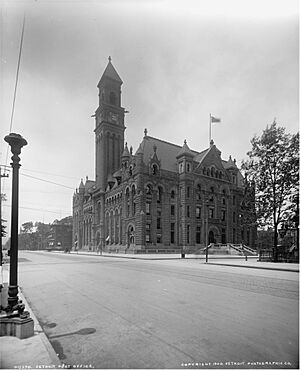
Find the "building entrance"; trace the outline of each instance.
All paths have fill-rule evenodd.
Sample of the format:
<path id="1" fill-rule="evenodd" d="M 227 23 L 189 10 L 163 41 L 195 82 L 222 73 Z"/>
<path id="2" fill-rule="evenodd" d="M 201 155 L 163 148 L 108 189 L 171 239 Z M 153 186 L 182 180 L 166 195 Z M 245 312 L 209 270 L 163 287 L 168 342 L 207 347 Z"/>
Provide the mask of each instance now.
<path id="1" fill-rule="evenodd" d="M 128 231 L 128 246 L 133 245 L 135 242 L 135 235 L 134 228 L 133 226 L 129 226 Z"/>
<path id="2" fill-rule="evenodd" d="M 215 238 L 214 233 L 213 231 L 209 231 L 208 239 L 208 243 L 210 244 L 212 243 L 216 243 L 216 242 Z"/>

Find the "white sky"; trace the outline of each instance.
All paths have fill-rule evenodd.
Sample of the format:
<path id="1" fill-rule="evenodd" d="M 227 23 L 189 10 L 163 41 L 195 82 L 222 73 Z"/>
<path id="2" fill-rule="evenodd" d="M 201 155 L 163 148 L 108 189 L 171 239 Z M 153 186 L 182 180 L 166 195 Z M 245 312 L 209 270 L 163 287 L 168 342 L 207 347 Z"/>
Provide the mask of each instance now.
<path id="1" fill-rule="evenodd" d="M 126 141 L 136 150 L 143 137 L 144 128 L 149 129 L 147 134 L 181 145 L 186 138 L 190 149 L 201 151 L 208 146 L 208 127 L 209 113 L 221 118 L 223 123 L 212 125 L 213 138 L 224 159 L 231 155 L 240 163 L 250 148 L 250 139 L 275 120 L 289 132 L 295 133 L 298 129 L 298 97 L 299 67 L 298 52 L 299 40 L 297 0 L 183 0 L 112 0 L 84 1 L 66 0 L 0 1 L 1 8 L 0 131 L 0 163 L 10 165 L 10 152 L 7 160 L 7 146 L 3 139 L 9 130 L 23 17 L 24 11 L 26 18 L 25 31 L 16 103 L 12 131 L 23 135 L 28 142 L 21 155 L 21 173 L 65 185 L 70 189 L 20 175 L 20 225 L 27 221 L 51 222 L 71 214 L 73 192 L 85 175 L 94 180 L 94 120 L 91 116 L 97 108 L 98 98 L 97 84 L 111 55 L 113 64 L 123 81 L 122 104 L 130 113 L 126 117 Z M 3 217 L 10 223 L 10 206 L 11 178 L 2 180 L 2 190 L 9 197 L 2 207 Z"/>

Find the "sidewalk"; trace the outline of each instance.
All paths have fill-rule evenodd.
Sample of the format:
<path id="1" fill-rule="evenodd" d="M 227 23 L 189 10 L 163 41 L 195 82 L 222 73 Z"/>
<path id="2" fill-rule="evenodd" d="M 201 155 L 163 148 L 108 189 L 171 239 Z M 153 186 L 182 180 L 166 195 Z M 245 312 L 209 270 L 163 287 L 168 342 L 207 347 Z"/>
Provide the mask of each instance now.
<path id="1" fill-rule="evenodd" d="M 258 261 L 258 256 L 248 256 L 246 262 L 245 257 L 241 256 L 227 255 L 209 255 L 207 264 L 237 267 L 273 270 L 282 271 L 299 272 L 299 264 L 295 263 L 284 263 L 262 262 Z M 134 254 L 114 253 L 110 253 L 104 252 L 100 254 L 96 252 L 88 251 L 81 251 L 77 252 L 71 251 L 71 254 L 85 255 L 99 257 L 109 257 L 146 260 L 167 260 L 182 259 L 181 254 Z M 195 259 L 202 263 L 206 264 L 205 259 L 205 255 L 200 255 L 186 254 L 184 259 Z M 64 253 L 62 252 L 54 252 L 57 253 Z"/>
<path id="2" fill-rule="evenodd" d="M 30 316 L 34 321 L 34 334 L 32 337 L 24 339 L 8 336 L 4 336 L 0 337 L 0 369 L 14 369 L 18 368 L 25 369 L 34 369 L 38 368 L 57 369 L 62 368 L 62 365 L 59 359 L 42 329 L 38 321 L 19 288 L 19 297 L 25 305 L 25 310 L 30 311 Z M 8 280 L 8 265 L 2 265 L 1 278 L 0 284 L 1 282 L 7 290 Z"/>

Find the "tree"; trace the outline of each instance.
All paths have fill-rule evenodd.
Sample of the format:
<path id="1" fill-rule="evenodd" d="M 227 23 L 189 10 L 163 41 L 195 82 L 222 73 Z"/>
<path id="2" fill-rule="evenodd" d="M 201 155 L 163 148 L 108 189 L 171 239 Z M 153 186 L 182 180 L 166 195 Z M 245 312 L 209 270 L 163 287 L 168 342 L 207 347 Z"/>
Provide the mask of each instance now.
<path id="1" fill-rule="evenodd" d="M 26 222 L 22 224 L 21 231 L 21 233 L 31 233 L 33 229 L 34 225 L 33 227 L 33 223 L 31 220 L 30 222 Z"/>
<path id="2" fill-rule="evenodd" d="M 274 260 L 278 261 L 278 227 L 286 218 L 289 211 L 290 200 L 293 195 L 299 192 L 298 184 L 299 170 L 299 165 L 298 161 L 299 155 L 299 133 L 293 135 L 285 133 L 285 128 L 277 126 L 275 120 L 271 126 L 267 126 L 260 137 L 254 136 L 251 141 L 252 146 L 252 150 L 247 153 L 249 159 L 243 162 L 242 167 L 246 172 L 250 180 L 254 181 L 256 194 L 256 208 L 258 223 L 262 226 L 272 226 L 274 233 Z"/>

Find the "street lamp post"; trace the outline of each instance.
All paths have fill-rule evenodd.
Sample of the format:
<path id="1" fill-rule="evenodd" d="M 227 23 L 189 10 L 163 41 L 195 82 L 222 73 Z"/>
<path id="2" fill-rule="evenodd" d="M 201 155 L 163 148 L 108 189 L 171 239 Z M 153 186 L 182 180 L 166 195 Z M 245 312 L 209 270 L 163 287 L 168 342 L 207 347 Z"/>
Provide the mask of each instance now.
<path id="1" fill-rule="evenodd" d="M 10 145 L 13 156 L 11 165 L 13 169 L 12 184 L 12 197 L 11 220 L 11 235 L 10 258 L 10 268 L 8 292 L 7 307 L 1 307 L 1 311 L 5 311 L 7 315 L 1 315 L 0 320 L 0 329 L 1 335 L 15 336 L 21 339 L 27 338 L 34 335 L 34 322 L 32 318 L 30 318 L 29 312 L 25 311 L 25 306 L 19 298 L 18 295 L 18 219 L 19 185 L 19 178 L 20 158 L 21 148 L 27 144 L 27 142 L 20 134 L 11 133 L 3 139 Z"/>
<path id="2" fill-rule="evenodd" d="M 205 234 L 206 250 L 206 264 L 208 261 L 208 221 L 209 217 L 208 210 L 208 205 L 206 202 L 206 227 Z"/>
<path id="3" fill-rule="evenodd" d="M 19 155 L 23 146 L 27 145 L 27 142 L 20 134 L 11 133 L 3 139 L 10 145 L 12 154 L 12 161 L 11 165 L 13 169 L 12 184 L 12 202 L 11 225 L 11 236 L 10 259 L 10 269 L 8 293 L 8 309 L 12 312 L 17 310 L 19 314 L 23 313 L 25 306 L 19 302 L 18 295 L 18 213 L 19 191 L 19 177 L 20 159 Z"/>

